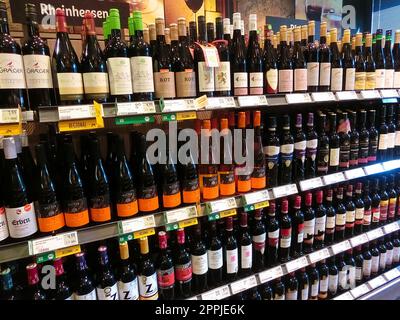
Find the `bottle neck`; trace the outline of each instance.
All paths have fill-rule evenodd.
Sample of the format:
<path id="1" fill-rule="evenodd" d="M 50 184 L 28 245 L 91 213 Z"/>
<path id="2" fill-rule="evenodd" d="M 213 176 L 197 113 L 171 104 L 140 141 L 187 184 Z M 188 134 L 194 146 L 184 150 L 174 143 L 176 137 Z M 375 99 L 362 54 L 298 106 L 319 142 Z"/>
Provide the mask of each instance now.
<path id="1" fill-rule="evenodd" d="M 24 35 L 28 38 L 38 37 L 40 36 L 39 27 L 38 23 L 35 21 L 28 19 L 28 23 L 26 25 L 26 35 Z"/>
<path id="2" fill-rule="evenodd" d="M 10 34 L 8 22 L 7 16 L 7 12 L 5 11 L 1 11 L 0 14 L 0 32 L 1 34 L 5 34 L 9 35 Z"/>
<path id="3" fill-rule="evenodd" d="M 115 38 L 120 39 L 121 37 L 121 30 L 119 29 L 112 29 L 111 32 L 111 38 Z"/>

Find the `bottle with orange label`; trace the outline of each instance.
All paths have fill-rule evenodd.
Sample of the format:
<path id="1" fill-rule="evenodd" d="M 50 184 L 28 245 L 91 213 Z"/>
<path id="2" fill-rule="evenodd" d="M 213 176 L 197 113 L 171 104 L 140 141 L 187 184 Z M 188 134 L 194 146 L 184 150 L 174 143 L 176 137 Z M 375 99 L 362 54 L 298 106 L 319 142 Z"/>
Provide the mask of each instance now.
<path id="1" fill-rule="evenodd" d="M 200 187 L 203 200 L 213 200 L 219 197 L 218 172 L 218 166 L 214 158 L 215 153 L 213 150 L 211 135 L 211 124 L 210 120 L 204 120 L 203 123 L 202 136 L 206 138 L 201 140 L 208 140 L 208 144 L 201 145 L 201 156 L 202 160 L 208 159 L 208 161 L 201 161 L 199 168 L 200 176 Z"/>
<path id="2" fill-rule="evenodd" d="M 266 175 L 265 160 L 265 156 L 263 152 L 263 149 L 260 124 L 261 126 L 261 112 L 256 110 L 253 114 L 254 139 L 254 167 L 251 178 L 251 186 L 253 190 L 262 189 L 266 188 Z"/>
<path id="3" fill-rule="evenodd" d="M 192 154 L 189 148 L 188 161 L 186 164 L 182 164 L 182 170 L 181 168 L 182 176 L 182 202 L 185 204 L 196 204 L 200 202 L 200 193 L 199 178 L 196 165 Z"/>
<path id="4" fill-rule="evenodd" d="M 236 175 L 235 173 L 236 178 L 237 192 L 240 193 L 245 193 L 251 191 L 251 170 L 249 174 L 249 168 L 247 168 L 247 163 L 236 164 Z M 246 112 L 238 112 L 238 129 L 241 130 L 242 145 L 241 150 L 243 157 L 246 157 L 249 153 L 248 146 L 246 142 Z"/>
<path id="5" fill-rule="evenodd" d="M 180 184 L 175 164 L 173 163 L 170 152 L 168 152 L 167 163 L 163 165 L 161 170 L 163 183 L 162 184 L 162 191 L 163 207 L 167 209 L 174 208 L 180 206 L 182 202 Z"/>
<path id="6" fill-rule="evenodd" d="M 61 211 L 59 202 L 57 198 L 54 184 L 48 170 L 45 145 L 43 144 L 39 144 L 35 146 L 38 171 L 38 176 L 36 180 L 36 192 L 37 200 L 35 203 L 35 209 L 38 221 L 39 231 L 43 233 L 54 233 L 61 230 L 65 225 L 64 213 Z"/>
<path id="7" fill-rule="evenodd" d="M 219 184 L 220 196 L 230 196 L 234 195 L 236 191 L 235 176 L 235 171 L 234 173 L 235 166 L 233 162 L 232 149 L 233 142 L 233 138 L 232 133 L 228 127 L 229 123 L 227 118 L 223 118 L 220 120 L 221 150 L 221 163 L 218 170 Z"/>

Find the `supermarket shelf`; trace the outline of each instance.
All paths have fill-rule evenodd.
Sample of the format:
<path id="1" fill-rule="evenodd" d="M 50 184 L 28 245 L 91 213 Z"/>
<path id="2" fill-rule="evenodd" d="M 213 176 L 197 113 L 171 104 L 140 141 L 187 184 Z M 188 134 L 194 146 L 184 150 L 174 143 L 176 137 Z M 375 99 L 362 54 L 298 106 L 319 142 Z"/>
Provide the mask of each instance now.
<path id="1" fill-rule="evenodd" d="M 309 265 L 338 254 L 347 250 L 358 246 L 369 241 L 371 241 L 385 235 L 390 234 L 400 229 L 400 221 L 396 221 L 383 227 L 378 228 L 333 245 L 303 256 L 299 258 L 269 269 L 220 287 L 192 297 L 186 300 L 219 300 L 224 299 L 255 287 L 305 267 Z"/>

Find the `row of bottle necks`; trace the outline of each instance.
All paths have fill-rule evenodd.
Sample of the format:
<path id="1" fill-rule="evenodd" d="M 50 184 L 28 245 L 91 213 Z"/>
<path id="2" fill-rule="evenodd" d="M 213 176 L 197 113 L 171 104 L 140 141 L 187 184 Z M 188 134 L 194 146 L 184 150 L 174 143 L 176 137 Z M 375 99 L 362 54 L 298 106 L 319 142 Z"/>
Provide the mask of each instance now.
<path id="1" fill-rule="evenodd" d="M 286 28 L 281 26 L 279 52 L 272 47 L 269 35 L 263 52 L 257 40 L 256 24 L 251 20 L 252 29 L 247 48 L 239 30 L 235 30 L 233 40 L 226 34 L 227 45 L 223 42 L 217 42 L 219 65 L 210 68 L 208 52 L 198 45 L 190 47 L 186 32 L 186 22 L 183 18 L 178 21 L 179 38 L 167 44 L 165 40 L 163 19 L 156 19 L 157 40 L 144 41 L 141 12 L 134 12 L 136 32 L 131 34 L 131 42 L 128 46 L 121 37 L 118 9 L 110 9 L 110 16 L 112 21 L 106 48 L 103 54 L 96 38 L 93 16 L 89 13 L 85 14 L 84 25 L 83 54 L 79 60 L 68 36 L 64 12 L 57 9 L 57 38 L 52 60 L 46 42 L 39 37 L 38 25 L 31 13 L 27 14 L 27 28 L 29 36 L 21 47 L 10 37 L 7 26 L 0 35 L 7 40 L 7 47 L 0 48 L 0 60 L 6 63 L 0 77 L 2 85 L 0 107 L 20 106 L 24 109 L 33 109 L 44 106 L 99 102 L 115 102 L 142 101 L 158 99 L 191 98 L 198 96 L 231 96 L 273 94 L 280 93 L 400 88 L 400 52 L 399 48 L 400 34 L 392 52 L 391 31 L 388 30 L 384 49 L 382 42 L 382 30 L 378 30 L 378 40 L 372 52 L 372 36 L 368 37 L 365 56 L 363 51 L 362 34 L 357 34 L 358 46 L 353 57 L 350 42 L 346 40 L 341 53 L 333 41 L 330 47 L 323 43 L 318 47 L 314 45 L 315 24 L 309 23 L 309 37 L 305 43 L 297 42 L 293 53 L 286 44 Z M 206 24 L 204 16 L 199 16 L 199 42 L 203 45 L 207 44 Z M 351 39 L 349 30 L 345 29 L 345 39 Z M 326 24 L 321 23 L 323 28 L 326 36 Z M 334 28 L 332 38 L 338 32 Z"/>
<path id="2" fill-rule="evenodd" d="M 42 300 L 50 299 L 63 300 L 170 300 L 187 298 L 261 271 L 282 262 L 288 262 L 290 249 L 284 246 L 284 229 L 278 230 L 281 235 L 280 239 L 271 238 L 271 229 L 277 222 L 269 209 L 268 220 L 264 226 L 262 209 L 248 216 L 254 215 L 249 228 L 247 222 L 247 213 L 241 214 L 240 227 L 229 217 L 217 222 L 213 221 L 192 227 L 187 232 L 183 229 L 167 233 L 161 230 L 158 234 L 158 243 L 150 242 L 153 238 L 142 238 L 137 241 L 128 242 L 120 242 L 118 251 L 115 240 L 109 240 L 84 246 L 84 251 L 72 257 L 61 258 L 43 264 L 29 263 L 30 259 L 2 264 L 0 295 L 0 300 L 15 300 L 19 299 Z M 333 256 L 286 275 L 283 282 L 280 277 L 260 287 L 261 293 L 255 288 L 231 297 L 229 299 L 270 300 L 322 300 L 332 298 L 365 282 L 400 264 L 400 246 L 399 233 L 395 232 Z M 49 288 L 45 280 L 49 277 L 49 266 L 53 266 L 55 287 Z M 269 264 L 264 264 L 263 259 L 264 255 Z M 292 255 L 299 258 L 302 252 Z M 282 213 L 280 220 L 285 219 Z"/>
<path id="3" fill-rule="evenodd" d="M 130 163 L 125 154 L 123 138 L 111 133 L 108 134 L 106 161 L 101 157 L 100 147 L 102 139 L 95 134 L 81 135 L 79 160 L 75 154 L 72 136 L 59 134 L 56 139 L 52 133 L 42 136 L 39 144 L 35 146 L 36 162 L 33 158 L 27 137 L 23 136 L 23 144 L 19 136 L 3 139 L 4 157 L 2 161 L 3 201 L 5 209 L 2 214 L 1 233 L 0 241 L 19 240 L 33 236 L 38 231 L 49 234 L 68 228 L 86 227 L 90 224 L 106 223 L 116 219 L 132 218 L 138 214 L 147 214 L 213 200 L 292 183 L 338 171 L 397 158 L 400 147 L 396 145 L 398 128 L 393 121 L 393 107 L 380 106 L 379 132 L 375 127 L 375 110 L 369 110 L 369 131 L 366 127 L 367 111 L 354 112 L 349 110 L 350 122 L 346 112 L 337 113 L 341 119 L 338 126 L 335 113 L 328 113 L 330 129 L 326 135 L 326 114 L 317 115 L 319 128 L 314 130 L 314 113 L 308 113 L 306 124 L 307 129 L 303 131 L 303 118 L 301 114 L 296 115 L 296 125 L 291 127 L 291 118 L 287 115 L 282 116 L 282 128 L 277 133 L 277 117 L 268 117 L 267 129 L 262 133 L 260 129 L 261 112 L 255 111 L 251 120 L 251 113 L 239 112 L 236 121 L 234 113 L 219 121 L 202 120 L 196 130 L 206 132 L 207 139 L 212 140 L 211 129 L 219 129 L 225 134 L 235 129 L 255 129 L 254 141 L 248 142 L 244 134 L 240 141 L 241 146 L 245 146 L 245 155 L 254 152 L 254 168 L 252 173 L 238 173 L 242 166 L 235 165 L 235 159 L 231 162 L 197 164 L 191 153 L 186 165 L 167 160 L 165 164 L 154 164 L 148 161 L 146 135 L 136 132 L 132 133 Z M 210 142 L 201 152 L 212 155 L 215 150 Z M 225 136 L 221 135 L 221 150 L 226 151 Z M 230 145 L 230 151 L 233 155 L 235 146 Z"/>

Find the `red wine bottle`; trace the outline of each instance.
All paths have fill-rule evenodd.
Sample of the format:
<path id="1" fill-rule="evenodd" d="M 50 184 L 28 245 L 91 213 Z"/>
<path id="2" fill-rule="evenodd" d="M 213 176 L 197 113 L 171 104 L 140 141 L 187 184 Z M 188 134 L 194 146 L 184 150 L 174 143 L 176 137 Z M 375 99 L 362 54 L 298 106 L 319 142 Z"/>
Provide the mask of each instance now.
<path id="1" fill-rule="evenodd" d="M 295 129 L 294 140 L 294 149 L 293 172 L 293 181 L 299 181 L 304 180 L 305 176 L 305 168 L 306 146 L 306 136 L 303 130 L 302 114 L 298 113 L 296 117 Z"/>
<path id="2" fill-rule="evenodd" d="M 330 44 L 327 44 L 327 22 L 321 22 L 320 27 L 320 35 L 319 58 L 320 67 L 319 74 L 319 91 L 330 91 L 331 85 L 331 57 Z"/>
<path id="3" fill-rule="evenodd" d="M 345 236 L 346 213 L 346 208 L 343 202 L 343 187 L 339 187 L 337 190 L 336 197 L 336 205 L 335 230 L 335 241 L 339 241 L 344 240 Z"/>
<path id="4" fill-rule="evenodd" d="M 392 160 L 394 155 L 395 143 L 396 130 L 396 126 L 393 121 L 393 107 L 394 106 L 391 105 L 387 106 L 387 117 L 386 122 L 388 129 L 388 145 L 387 156 L 387 160 Z"/>
<path id="5" fill-rule="evenodd" d="M 264 82 L 263 63 L 261 50 L 260 46 L 258 42 L 257 27 L 257 14 L 249 14 L 249 28 L 250 32 L 249 37 L 249 42 L 247 52 L 247 63 L 249 75 L 249 95 L 262 95 L 264 91 Z"/>
<path id="6" fill-rule="evenodd" d="M 314 241 L 314 247 L 317 249 L 321 249 L 324 245 L 325 236 L 326 222 L 326 209 L 323 203 L 323 191 L 321 190 L 316 192 L 316 199 L 315 220 Z"/>
<path id="7" fill-rule="evenodd" d="M 238 271 L 238 263 L 239 259 L 238 250 L 238 246 L 236 238 L 233 233 L 233 218 L 229 216 L 226 220 L 226 237 L 224 243 L 224 262 L 225 270 L 224 274 L 226 281 L 232 281 L 236 279 Z"/>
<path id="8" fill-rule="evenodd" d="M 278 65 L 279 74 L 278 76 L 279 82 L 278 89 L 279 93 L 293 93 L 293 67 L 289 52 L 289 48 L 287 45 L 287 26 L 280 26 L 280 47 Z"/>
<path id="9" fill-rule="evenodd" d="M 189 297 L 192 293 L 192 264 L 190 255 L 186 248 L 185 243 L 185 233 L 184 229 L 178 229 L 176 235 L 177 233 L 177 248 L 174 259 L 175 265 L 175 275 L 176 279 L 175 284 L 177 291 L 177 296 L 185 298 Z"/>
<path id="10" fill-rule="evenodd" d="M 395 36 L 395 40 L 392 52 L 394 63 L 394 85 L 393 87 L 397 89 L 400 88 L 400 31 L 396 29 Z"/>
<path id="11" fill-rule="evenodd" d="M 306 136 L 307 141 L 306 146 L 305 174 L 305 178 L 310 179 L 308 178 L 313 178 L 316 176 L 317 168 L 317 162 L 316 162 L 318 146 L 318 136 L 314 128 L 314 113 L 308 113 Z"/>
<path id="12" fill-rule="evenodd" d="M 291 243 L 292 225 L 291 219 L 288 214 L 288 200 L 284 199 L 281 204 L 280 228 L 279 254 L 279 259 L 281 263 L 287 262 L 290 258 L 290 247 Z"/>
<path id="13" fill-rule="evenodd" d="M 315 262 L 307 267 L 307 273 L 309 280 L 310 289 L 309 300 L 318 300 L 319 287 L 320 283 L 319 275 Z"/>
<path id="14" fill-rule="evenodd" d="M 27 276 L 27 281 L 28 285 L 27 292 L 27 297 L 31 300 L 46 300 L 46 295 L 40 284 L 39 274 L 38 269 L 38 267 L 36 263 L 32 263 L 26 266 Z"/>
<path id="15" fill-rule="evenodd" d="M 356 185 L 355 193 L 355 197 L 354 201 L 356 209 L 355 210 L 355 225 L 354 230 L 355 234 L 361 234 L 363 231 L 364 214 L 365 210 L 365 206 L 364 202 L 362 198 L 362 192 L 363 184 L 359 181 Z"/>
<path id="16" fill-rule="evenodd" d="M 329 145 L 330 141 L 328 137 L 325 132 L 326 124 L 326 114 L 322 113 L 318 115 L 317 125 L 318 131 L 317 136 L 318 134 L 318 146 L 316 160 L 316 168 L 317 176 L 321 176 L 327 174 L 329 170 Z"/>
<path id="17" fill-rule="evenodd" d="M 337 38 L 337 30 L 338 29 L 334 28 L 330 30 L 331 42 L 330 47 L 332 56 L 331 63 L 331 91 L 333 92 L 342 91 L 343 89 L 343 70 L 341 54 L 338 47 Z"/>
<path id="18" fill-rule="evenodd" d="M 276 58 L 275 54 L 275 50 L 272 43 L 273 39 L 273 31 L 271 25 L 264 25 L 264 38 L 265 36 L 264 48 L 263 63 L 265 76 L 265 80 L 264 93 L 267 94 L 276 94 L 278 91 L 278 71 Z"/>
<path id="19" fill-rule="evenodd" d="M 350 33 L 350 29 L 345 29 L 344 32 L 342 43 L 343 43 L 342 51 L 343 61 L 343 90 L 347 90 L 351 91 L 355 89 L 355 65 L 353 56 L 351 52 Z"/>
<path id="20" fill-rule="evenodd" d="M 175 277 L 174 264 L 172 258 L 168 252 L 167 247 L 168 247 L 167 240 L 167 234 L 163 231 L 158 232 L 158 239 L 160 251 L 156 265 L 157 271 L 158 287 L 160 298 L 163 300 L 173 300 L 175 296 Z"/>
<path id="21" fill-rule="evenodd" d="M 62 258 L 57 258 L 54 262 L 54 266 L 56 273 L 56 287 L 54 292 L 53 299 L 58 300 L 73 300 L 73 295 L 72 290 L 69 285 L 67 279 L 63 264 Z"/>
<path id="22" fill-rule="evenodd" d="M 248 64 L 246 60 L 246 49 L 243 42 L 241 32 L 241 14 L 237 12 L 233 14 L 233 22 L 234 30 L 232 42 L 231 59 L 232 84 L 233 92 L 234 96 L 239 96 L 248 95 L 248 79 L 249 75 Z"/>
<path id="23" fill-rule="evenodd" d="M 338 131 L 340 139 L 340 143 L 339 164 L 339 168 L 342 170 L 348 169 L 350 166 L 350 133 L 349 135 L 350 129 L 350 123 L 348 119 L 348 113 L 346 112 L 342 112 L 341 115 L 341 119 L 338 126 Z"/>
<path id="24" fill-rule="evenodd" d="M 319 289 L 318 300 L 326 300 L 328 297 L 329 276 L 329 269 L 326 263 L 325 259 L 317 263 L 317 266 L 320 279 Z"/>
<path id="25" fill-rule="evenodd" d="M 267 132 L 264 137 L 264 142 L 263 142 L 265 158 L 266 158 L 266 167 L 267 187 L 274 187 L 278 185 L 279 171 L 279 163 L 280 145 L 280 141 L 276 133 L 277 121 L 276 117 L 268 117 L 268 125 Z"/>
<path id="26" fill-rule="evenodd" d="M 138 300 L 139 298 L 138 283 L 138 279 L 134 267 L 130 262 L 129 255 L 129 247 L 127 242 L 122 242 L 119 244 L 120 258 L 120 264 L 118 272 L 118 294 L 120 300 Z"/>
<path id="27" fill-rule="evenodd" d="M 223 275 L 223 252 L 221 239 L 219 237 L 217 231 L 216 222 L 212 221 L 209 226 L 210 226 L 209 236 L 207 248 L 208 264 L 208 283 L 210 287 L 217 286 L 222 283 Z"/>
<path id="28" fill-rule="evenodd" d="M 388 149 L 389 131 L 388 127 L 386 124 L 386 112 L 387 108 L 386 105 L 381 106 L 379 117 L 380 119 L 379 133 L 378 152 L 377 158 L 379 161 L 383 161 L 387 160 L 388 154 Z"/>
<path id="29" fill-rule="evenodd" d="M 392 52 L 392 30 L 386 30 L 385 44 L 384 48 L 385 64 L 386 62 L 385 69 L 385 88 L 388 89 L 392 89 L 394 86 L 394 60 Z"/>
<path id="30" fill-rule="evenodd" d="M 368 160 L 369 146 L 370 141 L 369 132 L 366 127 L 367 114 L 367 110 L 362 110 L 360 111 L 359 124 L 359 149 L 358 164 L 360 165 L 364 165 L 368 164 Z"/>
<path id="31" fill-rule="evenodd" d="M 201 227 L 199 224 L 194 227 L 194 235 L 192 243 L 191 252 L 191 258 L 193 275 L 192 282 L 193 287 L 193 291 L 197 293 L 203 292 L 207 290 L 208 286 L 207 277 L 208 279 L 208 263 L 207 250 L 201 236 Z"/>
<path id="32" fill-rule="evenodd" d="M 294 79 L 294 92 L 307 92 L 307 63 L 304 54 L 304 50 L 301 44 L 301 28 L 297 26 L 294 30 L 294 44 L 293 57 Z"/>
<path id="33" fill-rule="evenodd" d="M 372 218 L 372 201 L 370 195 L 370 183 L 369 179 L 364 181 L 363 190 L 364 190 L 363 194 L 364 210 L 363 227 L 363 231 L 366 232 L 370 230 Z"/>
<path id="34" fill-rule="evenodd" d="M 303 253 L 304 230 L 304 214 L 301 208 L 301 197 L 296 195 L 294 202 L 293 209 L 293 213 L 291 217 L 292 221 L 292 234 L 291 253 L 292 257 L 296 258 L 302 255 Z"/>
<path id="35" fill-rule="evenodd" d="M 140 247 L 140 260 L 138 272 L 139 276 L 139 300 L 157 300 L 159 296 L 158 290 L 157 277 L 157 273 L 152 259 L 149 253 L 149 249 L 148 238 L 144 237 L 139 239 Z"/>
<path id="36" fill-rule="evenodd" d="M 356 112 L 349 110 L 350 129 L 350 158 L 349 163 L 351 168 L 357 167 L 359 164 L 359 158 L 360 140 L 360 136 L 357 127 L 358 127 L 357 118 L 357 112 Z"/>
<path id="37" fill-rule="evenodd" d="M 345 208 L 346 206 L 346 218 L 345 233 L 346 237 L 352 237 L 354 234 L 355 221 L 355 217 L 356 207 L 353 201 L 353 185 L 349 184 L 347 188 L 346 197 Z"/>
<path id="38" fill-rule="evenodd" d="M 310 282 L 305 268 L 301 268 L 298 273 L 297 277 L 299 285 L 299 300 L 306 301 L 309 299 L 310 283 L 308 282 Z"/>
<path id="39" fill-rule="evenodd" d="M 308 92 L 314 92 L 318 91 L 320 67 L 319 62 L 319 48 L 315 45 L 314 41 L 315 35 L 315 21 L 308 21 L 308 44 L 306 57 L 307 59 L 307 76 Z"/>
<path id="40" fill-rule="evenodd" d="M 305 196 L 304 220 L 304 239 L 303 248 L 305 253 L 310 253 L 313 249 L 314 240 L 315 222 L 316 221 L 315 216 L 315 212 L 313 208 L 312 207 L 312 193 L 307 193 Z"/>
<path id="41" fill-rule="evenodd" d="M 75 283 L 74 294 L 74 300 L 97 300 L 96 289 L 92 277 L 88 269 L 87 263 L 85 257 L 85 253 L 82 252 L 75 255 L 76 271 L 75 269 L 77 282 Z"/>
<path id="42" fill-rule="evenodd" d="M 397 203 L 398 195 L 395 189 L 395 175 L 393 174 L 389 174 L 391 175 L 387 176 L 387 180 L 388 184 L 387 191 L 389 198 L 388 218 L 388 222 L 392 222 L 395 220 L 396 212 L 396 207 Z"/>
<path id="43" fill-rule="evenodd" d="M 253 256 L 253 272 L 259 272 L 265 268 L 265 257 L 266 235 L 266 230 L 265 226 L 263 222 L 263 211 L 260 209 L 254 211 L 254 218 L 252 230 Z"/>
<path id="44" fill-rule="evenodd" d="M 379 221 L 380 225 L 383 225 L 387 223 L 388 216 L 389 200 L 389 196 L 386 190 L 387 188 L 387 181 L 386 176 L 381 176 L 383 177 L 380 177 L 379 185 L 379 189 L 380 193 L 379 194 L 381 199 L 380 204 L 380 216 Z"/>
<path id="45" fill-rule="evenodd" d="M 241 276 L 250 275 L 253 265 L 253 257 L 252 240 L 250 235 L 248 231 L 248 218 L 246 212 L 240 212 L 240 230 L 239 243 L 240 249 L 239 253 L 240 267 L 239 271 Z"/>
<path id="46" fill-rule="evenodd" d="M 96 277 L 96 289 L 98 300 L 119 300 L 118 291 L 118 286 L 116 278 L 113 271 L 112 271 L 110 266 L 109 259 L 106 246 L 101 246 L 98 248 L 99 266 L 98 271 Z"/>
<path id="47" fill-rule="evenodd" d="M 298 299 L 298 288 L 299 284 L 294 272 L 291 273 L 290 272 L 286 281 L 286 286 L 285 300 L 293 301 L 297 301 Z"/>
<path id="48" fill-rule="evenodd" d="M 385 87 L 385 79 L 386 65 L 385 56 L 383 50 L 383 43 L 382 45 L 383 37 L 383 31 L 382 29 L 378 29 L 376 35 L 376 45 L 375 50 L 373 50 L 374 59 L 376 67 L 376 76 L 375 74 L 376 82 L 376 89 L 384 89 Z"/>
<path id="49" fill-rule="evenodd" d="M 217 42 L 215 45 L 218 51 L 220 61 L 220 65 L 215 70 L 215 92 L 216 96 L 231 96 L 231 82 L 232 84 L 231 75 L 230 52 L 230 19 L 228 18 L 223 19 L 220 17 L 216 17 L 216 36 Z"/>
<path id="50" fill-rule="evenodd" d="M 335 257 L 331 257 L 327 259 L 329 272 L 328 280 L 329 278 L 328 291 L 328 297 L 331 298 L 335 297 L 337 293 L 338 289 L 338 276 L 339 272 L 337 267 L 335 263 Z"/>
<path id="51" fill-rule="evenodd" d="M 293 160 L 294 146 L 294 140 L 290 128 L 290 115 L 284 115 L 282 119 L 282 133 L 280 141 L 280 162 L 279 166 L 280 172 L 280 176 L 279 181 L 280 185 L 285 185 L 291 183 L 292 175 Z"/>
<path id="52" fill-rule="evenodd" d="M 355 90 L 359 91 L 367 89 L 366 88 L 366 82 L 367 78 L 366 69 L 366 65 L 363 51 L 362 40 L 362 35 L 361 33 L 357 33 L 356 38 L 356 46 L 355 67 L 356 68 L 355 75 Z"/>
<path id="53" fill-rule="evenodd" d="M 326 192 L 325 204 L 326 212 L 326 217 L 325 238 L 325 244 L 328 245 L 332 244 L 334 240 L 335 227 L 336 213 L 335 209 L 333 206 L 333 190 L 329 188 Z"/>

